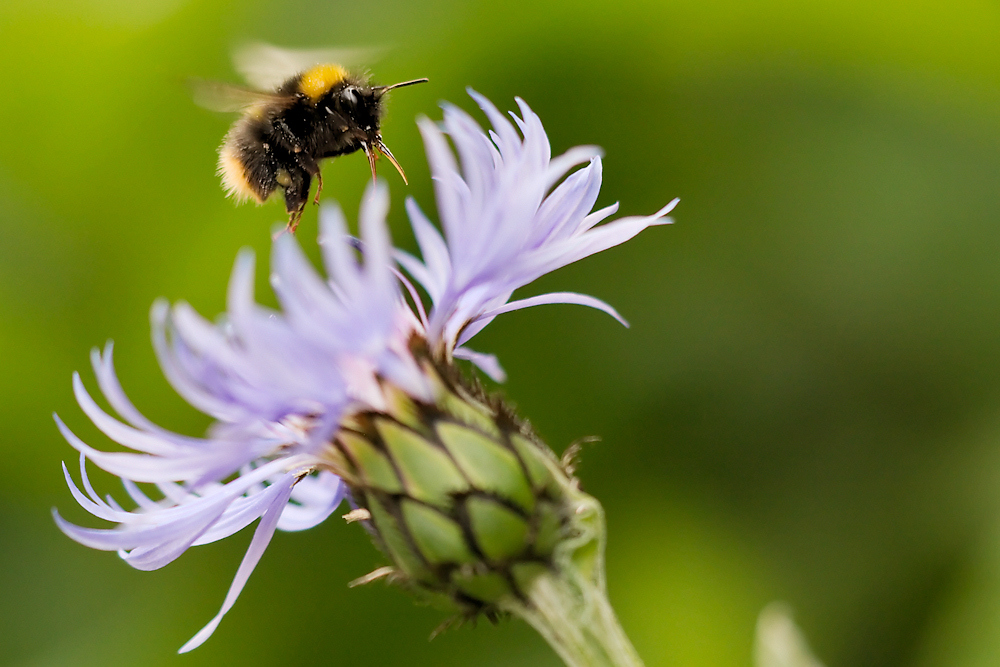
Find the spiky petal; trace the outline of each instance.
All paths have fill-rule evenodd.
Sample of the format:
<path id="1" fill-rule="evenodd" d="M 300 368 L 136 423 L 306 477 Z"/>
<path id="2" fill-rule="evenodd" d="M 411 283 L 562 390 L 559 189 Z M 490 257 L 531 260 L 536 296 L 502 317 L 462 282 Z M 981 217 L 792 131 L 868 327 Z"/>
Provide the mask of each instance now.
<path id="1" fill-rule="evenodd" d="M 594 297 L 573 293 L 552 293 L 510 302 L 513 292 L 549 272 L 629 240 L 650 225 L 670 223 L 666 215 L 676 205 L 677 199 L 650 216 L 624 218 L 596 226 L 617 211 L 617 203 L 593 212 L 603 177 L 600 150 L 589 145 L 573 148 L 555 159 L 541 121 L 522 99 L 517 100 L 522 116 L 511 114 L 514 124 L 507 120 L 487 98 L 469 90 L 494 127 L 488 135 L 465 111 L 446 103 L 442 128 L 426 119 L 418 120 L 434 179 L 437 204 L 444 233 L 443 237 L 411 198 L 406 205 L 424 262 L 398 252 L 399 261 L 427 291 L 433 304 L 428 323 L 428 339 L 441 344 L 448 354 L 465 343 L 499 314 L 546 303 L 570 303 L 598 308 L 625 322 L 612 307 Z M 584 162 L 586 166 L 566 176 L 572 168 Z M 449 147 L 446 136 L 452 140 L 456 153 Z"/>

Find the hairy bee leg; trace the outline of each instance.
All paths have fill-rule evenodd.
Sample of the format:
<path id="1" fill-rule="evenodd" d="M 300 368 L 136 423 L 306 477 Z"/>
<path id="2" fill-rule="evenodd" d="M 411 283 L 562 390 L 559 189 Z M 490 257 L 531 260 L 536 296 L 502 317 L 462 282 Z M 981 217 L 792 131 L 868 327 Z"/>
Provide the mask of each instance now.
<path id="1" fill-rule="evenodd" d="M 309 194 L 311 183 L 311 175 L 302 167 L 290 171 L 290 183 L 285 189 L 284 194 L 286 209 L 289 214 L 289 219 L 287 227 L 288 231 L 294 233 L 297 228 L 309 199 Z"/>
<path id="2" fill-rule="evenodd" d="M 323 187 L 323 182 L 321 173 L 318 170 L 315 175 L 318 183 L 316 192 L 313 201 L 313 205 L 318 205 L 320 201 L 320 195 L 322 191 Z"/>
<path id="3" fill-rule="evenodd" d="M 315 176 L 318 183 L 317 190 L 313 202 L 314 205 L 318 205 L 320 200 L 320 195 L 323 188 L 323 184 L 321 172 L 319 165 L 316 160 L 304 153 L 295 153 L 295 157 L 300 166 L 311 176 Z"/>
<path id="4" fill-rule="evenodd" d="M 374 145 L 375 150 L 386 157 L 395 168 L 402 178 L 405 184 L 409 185 L 404 171 L 401 166 L 387 146 L 382 142 L 380 136 Z"/>
<path id="5" fill-rule="evenodd" d="M 362 148 L 369 162 L 373 181 L 377 180 L 376 164 L 377 156 L 373 149 L 365 142 L 361 142 Z"/>
<path id="6" fill-rule="evenodd" d="M 295 234 L 305 208 L 305 202 L 298 208 L 290 213 L 289 220 L 285 229 L 290 233 Z"/>

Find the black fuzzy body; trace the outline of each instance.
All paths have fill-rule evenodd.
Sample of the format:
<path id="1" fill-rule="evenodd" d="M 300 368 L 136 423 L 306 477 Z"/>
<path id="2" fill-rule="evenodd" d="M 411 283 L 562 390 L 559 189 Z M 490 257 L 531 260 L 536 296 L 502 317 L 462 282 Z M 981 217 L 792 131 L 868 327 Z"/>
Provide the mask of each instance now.
<path id="1" fill-rule="evenodd" d="M 294 217 L 300 214 L 308 200 L 312 177 L 319 174 L 319 160 L 355 152 L 379 137 L 382 106 L 375 90 L 367 83 L 359 79 L 348 77 L 333 86 L 315 101 L 300 90 L 302 75 L 297 75 L 284 83 L 274 93 L 275 101 L 255 104 L 234 124 L 224 141 L 222 152 L 228 151 L 241 164 L 246 184 L 258 201 L 264 202 L 279 188 L 283 189 L 287 211 Z"/>

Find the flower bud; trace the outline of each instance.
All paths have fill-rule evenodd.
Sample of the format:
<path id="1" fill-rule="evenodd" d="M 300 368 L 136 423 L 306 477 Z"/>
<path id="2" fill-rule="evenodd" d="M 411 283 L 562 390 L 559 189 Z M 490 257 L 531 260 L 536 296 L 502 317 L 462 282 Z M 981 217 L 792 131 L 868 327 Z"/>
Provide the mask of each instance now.
<path id="1" fill-rule="evenodd" d="M 384 387 L 389 407 L 383 412 L 358 412 L 343 424 L 333 443 L 337 468 L 348 484 L 363 521 L 379 548 L 393 563 L 392 577 L 429 601 L 469 617 L 482 613 L 494 618 L 505 599 L 525 598 L 526 589 L 537 574 L 557 568 L 554 556 L 558 544 L 589 530 L 579 522 L 588 520 L 576 483 L 553 454 L 507 407 L 467 383 L 455 369 L 424 360 L 425 374 L 433 383 L 434 402 L 419 402 L 393 386 Z"/>

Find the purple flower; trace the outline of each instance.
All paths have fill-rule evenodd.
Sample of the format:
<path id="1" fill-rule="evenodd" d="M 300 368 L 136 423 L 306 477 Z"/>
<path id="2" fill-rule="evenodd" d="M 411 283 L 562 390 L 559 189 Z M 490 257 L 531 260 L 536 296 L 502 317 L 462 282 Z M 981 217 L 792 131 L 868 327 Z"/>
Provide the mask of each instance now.
<path id="1" fill-rule="evenodd" d="M 423 263 L 398 251 L 397 260 L 429 293 L 433 306 L 425 324 L 428 338 L 449 354 L 473 360 L 496 379 L 502 379 L 502 372 L 493 358 L 460 348 L 499 314 L 546 303 L 574 303 L 599 308 L 626 324 L 614 309 L 594 297 L 573 293 L 554 293 L 508 302 L 515 290 L 556 269 L 629 240 L 649 225 L 670 223 L 664 216 L 678 203 L 676 199 L 652 216 L 625 218 L 594 228 L 618 209 L 616 204 L 591 213 L 600 190 L 602 171 L 599 148 L 582 145 L 552 160 L 549 141 L 540 121 L 523 100 L 517 99 L 524 118 L 511 114 L 524 138 L 488 99 L 469 90 L 494 126 L 488 136 L 465 111 L 445 104 L 443 130 L 425 118 L 419 121 L 436 187 L 436 198 L 444 232 L 444 239 L 411 198 L 406 207 L 424 259 Z M 459 156 L 457 163 L 444 135 L 450 136 Z M 588 165 L 563 179 L 571 168 L 585 161 Z"/>
<path id="2" fill-rule="evenodd" d="M 276 530 L 304 530 L 326 520 L 346 495 L 330 443 L 345 419 L 360 411 L 385 411 L 394 391 L 428 401 L 434 388 L 411 351 L 415 336 L 446 364 L 453 356 L 471 360 L 496 379 L 504 378 L 497 359 L 462 346 L 500 313 L 545 303 L 574 303 L 598 308 L 625 322 L 610 306 L 588 295 L 558 292 L 510 302 L 513 292 L 548 272 L 628 240 L 650 225 L 663 224 L 676 199 L 653 216 L 622 219 L 596 226 L 616 211 L 617 205 L 592 212 L 601 185 L 601 162 L 596 147 L 578 147 L 552 159 L 548 139 L 537 116 L 519 99 L 522 117 L 512 116 L 521 134 L 487 99 L 470 91 L 494 127 L 488 135 L 465 112 L 446 104 L 442 129 L 425 119 L 419 121 L 435 183 L 443 236 L 410 198 L 406 206 L 423 259 L 392 249 L 387 228 L 388 192 L 381 182 L 368 187 L 360 211 L 360 241 L 349 237 L 343 214 L 335 207 L 321 211 L 321 246 L 327 277 L 319 276 L 290 234 L 276 239 L 272 253 L 272 285 L 282 308 L 275 312 L 256 303 L 253 292 L 254 258 L 247 250 L 239 254 L 230 280 L 226 318 L 220 324 L 207 321 L 186 304 L 156 303 L 152 310 L 153 343 L 165 376 L 186 401 L 215 420 L 205 438 L 184 436 L 154 425 L 133 406 L 116 380 L 111 345 L 91 357 L 100 390 L 118 417 L 101 410 L 75 374 L 74 391 L 81 408 L 101 431 L 131 452 L 105 452 L 86 445 L 56 416 L 61 433 L 80 454 L 81 491 L 64 465 L 66 480 L 76 501 L 92 515 L 117 525 L 109 529 L 83 528 L 54 515 L 59 528 L 76 541 L 94 548 L 115 551 L 134 568 L 148 570 L 164 566 L 192 546 L 220 540 L 261 519 L 219 614 L 181 649 L 183 653 L 205 642 L 235 601 Z M 93 489 L 86 471 L 87 460 L 120 477 L 135 508 L 127 511 L 111 497 L 101 498 Z M 394 260 L 426 290 L 432 304 L 427 312 L 410 282 L 393 265 Z M 139 483 L 156 486 L 156 499 L 140 489 Z M 567 176 L 574 165 L 588 164 Z"/>

